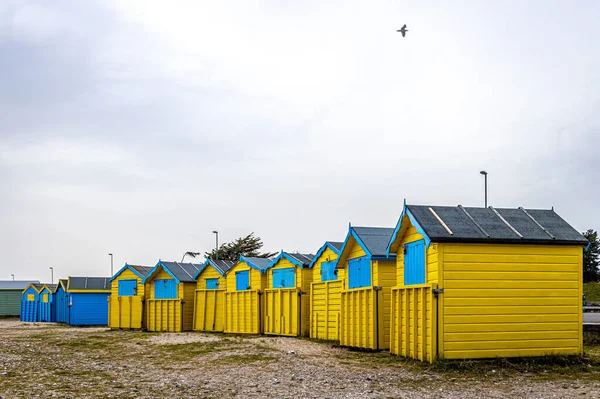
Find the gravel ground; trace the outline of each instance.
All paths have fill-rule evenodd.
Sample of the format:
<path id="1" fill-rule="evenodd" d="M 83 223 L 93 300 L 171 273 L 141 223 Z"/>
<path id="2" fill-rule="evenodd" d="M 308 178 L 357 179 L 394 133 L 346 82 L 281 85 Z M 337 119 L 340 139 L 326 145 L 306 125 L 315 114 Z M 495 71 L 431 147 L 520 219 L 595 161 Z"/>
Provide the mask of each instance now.
<path id="1" fill-rule="evenodd" d="M 530 372 L 506 368 L 488 369 L 483 362 L 477 372 L 450 368 L 443 370 L 383 353 L 357 352 L 327 344 L 300 339 L 277 337 L 247 337 L 194 333 L 164 334 L 127 331 L 111 331 L 106 328 L 76 328 L 47 323 L 28 324 L 13 320 L 0 320 L 0 398 L 163 398 L 219 398 L 228 397 L 251 398 L 497 398 L 600 398 L 600 375 L 594 366 L 587 372 L 560 372 L 537 369 Z"/>

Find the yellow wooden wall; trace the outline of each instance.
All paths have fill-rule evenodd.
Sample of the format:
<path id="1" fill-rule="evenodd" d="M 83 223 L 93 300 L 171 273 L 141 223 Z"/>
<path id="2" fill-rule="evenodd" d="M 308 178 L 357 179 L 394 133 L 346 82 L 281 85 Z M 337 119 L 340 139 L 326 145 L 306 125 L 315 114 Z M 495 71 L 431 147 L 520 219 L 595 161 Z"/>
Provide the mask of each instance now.
<path id="1" fill-rule="evenodd" d="M 437 348 L 436 326 L 435 322 L 437 318 L 433 289 L 437 288 L 437 284 L 419 284 L 392 288 L 391 311 L 391 330 L 390 353 L 426 361 L 431 363 L 436 360 Z"/>
<path id="2" fill-rule="evenodd" d="M 310 301 L 311 299 L 311 320 L 310 337 L 316 339 L 339 341 L 340 337 L 341 311 L 341 293 L 343 289 L 343 282 L 339 280 L 332 280 L 324 282 L 314 283 L 311 286 Z"/>
<path id="3" fill-rule="evenodd" d="M 173 279 L 173 277 L 161 268 L 152 278 L 147 284 L 147 292 L 148 300 L 146 301 L 147 307 L 147 329 L 150 331 L 185 331 L 192 330 L 193 326 L 194 299 L 196 286 L 196 282 L 179 283 L 177 286 L 177 299 L 154 299 L 154 281 L 164 279 Z"/>
<path id="4" fill-rule="evenodd" d="M 527 356 L 535 356 L 553 354 L 582 354 L 582 246 L 454 244 L 439 244 L 442 275 L 440 286 L 445 292 L 440 296 L 439 343 L 440 358 L 469 358 Z"/>
<path id="5" fill-rule="evenodd" d="M 144 312 L 144 299 L 145 287 L 140 277 L 128 269 L 125 269 L 118 277 L 111 282 L 111 294 L 109 298 L 109 327 L 115 329 L 140 329 L 145 327 Z M 118 297 L 118 282 L 121 280 L 135 280 L 137 281 L 137 290 L 135 296 L 127 297 Z"/>
<path id="6" fill-rule="evenodd" d="M 390 343 L 391 321 L 390 317 L 391 305 L 391 288 L 396 284 L 396 264 L 394 260 L 371 260 L 371 287 L 366 287 L 341 291 L 341 325 L 340 344 L 347 346 L 353 346 L 372 349 L 388 349 Z M 364 249 L 351 237 L 346 244 L 349 252 L 348 260 L 360 257 L 367 256 Z M 346 270 L 347 261 L 341 266 Z M 381 290 L 374 290 L 375 286 L 381 287 Z"/>
<path id="7" fill-rule="evenodd" d="M 331 248 L 327 247 L 315 262 L 312 269 L 311 268 L 313 277 L 312 278 L 314 283 L 318 283 L 321 282 L 321 273 L 320 275 L 321 268 L 321 264 L 324 262 L 333 261 L 337 259 L 338 255 Z M 346 269 L 337 269 L 337 276 L 339 281 L 344 281 L 345 277 Z"/>
<path id="8" fill-rule="evenodd" d="M 345 287 L 345 283 L 346 270 L 341 268 L 337 269 L 337 280 L 321 282 L 321 263 L 336 260 L 339 255 L 330 248 L 328 246 L 314 263 L 312 270 L 313 282 L 311 283 L 310 298 L 310 338 L 339 341 L 339 336 L 341 312 L 341 292 Z"/>
<path id="9" fill-rule="evenodd" d="M 260 271 L 250 266 L 245 262 L 239 262 L 226 273 L 226 281 L 227 291 L 225 295 L 225 333 L 258 334 L 263 333 L 263 317 L 264 301 L 262 293 L 267 285 L 267 277 L 265 273 L 261 274 Z M 249 270 L 250 290 L 236 291 L 236 281 L 235 272 Z"/>
<path id="10" fill-rule="evenodd" d="M 281 318 L 291 324 L 291 329 L 283 331 L 279 328 L 269 329 L 265 328 L 265 332 L 270 334 L 285 335 L 292 335 L 309 336 L 310 324 L 310 287 L 313 277 L 313 271 L 307 267 L 301 268 L 292 263 L 287 258 L 281 258 L 275 265 L 267 270 L 267 285 L 265 291 L 265 324 L 268 320 L 271 325 L 277 326 Z M 287 289 L 273 288 L 273 270 L 283 269 L 294 268 L 295 276 L 295 282 L 296 288 L 300 290 L 301 297 L 297 298 L 298 294 L 298 290 L 291 290 Z M 274 291 L 279 291 L 276 296 L 271 294 Z M 282 299 L 282 295 L 290 297 Z M 301 318 L 299 327 L 297 320 Z M 296 304 L 298 299 L 300 299 L 300 303 Z M 300 315 L 296 314 L 299 310 Z M 282 293 L 286 290 L 286 294 Z"/>
<path id="11" fill-rule="evenodd" d="M 267 281 L 266 273 L 261 274 L 260 271 L 250 266 L 245 262 L 238 262 L 234 267 L 229 270 L 226 275 L 226 284 L 228 292 L 236 291 L 236 279 L 235 274 L 237 271 L 241 271 L 250 270 L 249 277 L 251 290 L 262 290 L 266 287 Z"/>
<path id="12" fill-rule="evenodd" d="M 206 289 L 206 279 L 210 279 L 217 278 L 219 283 L 218 289 L 226 289 L 227 285 L 227 279 L 220 274 L 212 265 L 207 265 L 204 269 L 198 276 L 196 280 L 197 281 L 197 285 L 196 289 L 201 290 Z"/>
<path id="13" fill-rule="evenodd" d="M 404 286 L 404 253 L 403 250 L 405 244 L 425 239 L 422 235 L 417 232 L 416 228 L 411 225 L 408 228 L 398 248 L 398 252 L 396 255 L 396 286 Z M 426 250 L 426 254 L 425 258 L 426 264 L 426 284 L 437 284 L 439 280 L 438 271 L 438 243 L 432 243 Z"/>

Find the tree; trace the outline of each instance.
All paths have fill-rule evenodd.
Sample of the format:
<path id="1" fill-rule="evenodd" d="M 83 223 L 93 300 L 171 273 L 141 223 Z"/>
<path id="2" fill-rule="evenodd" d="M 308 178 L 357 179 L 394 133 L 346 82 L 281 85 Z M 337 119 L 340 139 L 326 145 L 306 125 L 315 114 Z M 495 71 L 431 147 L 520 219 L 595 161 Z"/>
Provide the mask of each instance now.
<path id="1" fill-rule="evenodd" d="M 196 258 L 199 254 L 200 256 L 200 252 L 195 252 L 187 251 L 189 252 L 185 252 L 182 257 L 181 263 L 183 263 L 184 258 L 187 256 L 194 258 Z"/>
<path id="2" fill-rule="evenodd" d="M 600 241 L 598 238 L 598 233 L 592 229 L 588 229 L 583 235 L 590 243 L 588 251 L 584 251 L 583 260 L 583 282 L 598 281 L 600 280 L 600 272 L 599 268 L 600 262 Z"/>
<path id="3" fill-rule="evenodd" d="M 258 251 L 262 248 L 263 243 L 260 237 L 255 237 L 253 232 L 245 237 L 241 237 L 229 243 L 222 244 L 219 248 L 218 255 L 218 259 L 225 260 L 237 261 L 240 255 L 247 257 L 251 257 L 270 258 L 278 253 L 261 253 Z M 216 259 L 216 252 L 214 249 L 210 252 L 206 252 L 205 255 L 208 258 L 213 260 Z"/>

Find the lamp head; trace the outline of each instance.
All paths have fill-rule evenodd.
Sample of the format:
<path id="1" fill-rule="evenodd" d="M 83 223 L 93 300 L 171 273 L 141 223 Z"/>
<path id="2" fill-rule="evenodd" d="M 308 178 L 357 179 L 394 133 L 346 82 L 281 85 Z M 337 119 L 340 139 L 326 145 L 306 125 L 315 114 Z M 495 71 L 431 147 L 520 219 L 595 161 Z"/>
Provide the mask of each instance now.
<path id="1" fill-rule="evenodd" d="M 218 234 L 218 231 L 214 230 L 216 231 L 212 231 L 212 233 Z"/>
<path id="2" fill-rule="evenodd" d="M 479 174 L 486 175 L 487 175 L 487 172 L 484 170 L 483 170 L 479 172 L 481 173 Z"/>

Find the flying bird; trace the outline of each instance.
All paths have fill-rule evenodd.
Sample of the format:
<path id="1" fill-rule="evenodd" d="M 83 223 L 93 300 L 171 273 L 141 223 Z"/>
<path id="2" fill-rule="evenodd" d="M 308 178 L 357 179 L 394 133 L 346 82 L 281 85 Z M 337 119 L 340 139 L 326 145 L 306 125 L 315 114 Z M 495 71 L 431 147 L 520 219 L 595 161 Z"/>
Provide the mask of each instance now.
<path id="1" fill-rule="evenodd" d="M 403 37 L 405 37 L 406 33 L 407 32 L 409 31 L 405 28 L 407 27 L 405 23 L 404 25 L 401 29 L 397 30 L 397 32 L 401 32 Z"/>

